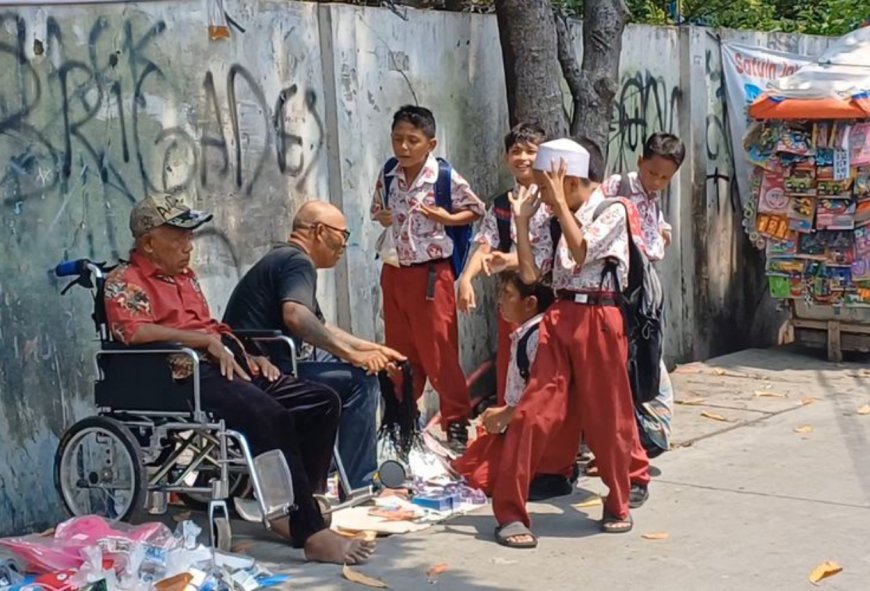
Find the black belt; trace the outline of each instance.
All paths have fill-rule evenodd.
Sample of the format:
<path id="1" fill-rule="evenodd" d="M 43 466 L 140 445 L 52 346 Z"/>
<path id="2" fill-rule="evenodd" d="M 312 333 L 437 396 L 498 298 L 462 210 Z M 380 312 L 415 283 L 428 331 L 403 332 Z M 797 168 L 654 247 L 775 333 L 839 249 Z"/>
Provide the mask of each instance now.
<path id="1" fill-rule="evenodd" d="M 613 293 L 587 292 L 580 292 L 562 289 L 564 290 L 557 290 L 556 295 L 560 300 L 573 302 L 578 304 L 594 306 L 617 307 L 618 303 Z"/>
<path id="2" fill-rule="evenodd" d="M 449 258 L 443 258 L 441 259 L 437 259 L 424 262 L 408 264 L 400 264 L 401 268 L 408 268 L 425 267 L 437 265 L 449 261 Z"/>

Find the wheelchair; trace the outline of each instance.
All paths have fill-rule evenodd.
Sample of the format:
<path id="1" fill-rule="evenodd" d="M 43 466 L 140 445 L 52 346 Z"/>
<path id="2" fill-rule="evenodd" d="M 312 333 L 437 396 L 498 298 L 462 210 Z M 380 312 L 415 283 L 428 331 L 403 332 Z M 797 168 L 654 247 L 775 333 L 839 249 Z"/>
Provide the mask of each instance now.
<path id="1" fill-rule="evenodd" d="M 73 516 L 98 515 L 112 521 L 129 521 L 145 514 L 162 515 L 168 510 L 169 495 L 174 493 L 189 509 L 207 510 L 211 545 L 224 551 L 231 547 L 232 533 L 227 501 L 231 499 L 236 515 L 247 521 L 260 521 L 268 529 L 272 520 L 285 515 L 293 508 L 292 476 L 282 454 L 275 449 L 253 457 L 245 436 L 203 411 L 200 404 L 199 355 L 195 350 L 173 343 L 153 343 L 141 346 L 128 346 L 114 340 L 108 327 L 103 301 L 105 277 L 113 267 L 83 259 L 60 263 L 55 270 L 57 277 L 76 277 L 61 293 L 77 285 L 89 290 L 93 299 L 93 319 L 101 346 L 93 358 L 96 375 L 94 394 L 98 414 L 80 420 L 66 430 L 59 442 L 54 463 L 54 485 L 67 512 Z M 345 502 L 334 503 L 324 495 L 314 495 L 328 524 L 334 511 L 372 500 L 382 487 L 399 488 L 405 484 L 406 474 L 401 464 L 389 460 L 379 467 L 375 485 L 352 490 L 335 447 L 333 456 Z M 290 348 L 294 374 L 296 370 L 296 354 L 293 341 L 278 331 L 234 331 L 243 342 L 283 342 Z M 187 357 L 192 363 L 193 379 L 174 380 L 168 359 L 171 355 Z"/>

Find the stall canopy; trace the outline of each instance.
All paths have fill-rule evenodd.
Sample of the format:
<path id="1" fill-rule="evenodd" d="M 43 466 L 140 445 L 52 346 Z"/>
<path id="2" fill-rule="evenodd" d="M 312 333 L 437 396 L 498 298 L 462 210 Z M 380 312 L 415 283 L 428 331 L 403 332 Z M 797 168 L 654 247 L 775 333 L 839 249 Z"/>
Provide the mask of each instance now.
<path id="1" fill-rule="evenodd" d="M 870 119 L 870 27 L 863 27 L 841 38 L 834 43 L 815 61 L 800 68 L 793 74 L 770 83 L 765 93 L 749 107 L 749 116 L 756 119 Z"/>

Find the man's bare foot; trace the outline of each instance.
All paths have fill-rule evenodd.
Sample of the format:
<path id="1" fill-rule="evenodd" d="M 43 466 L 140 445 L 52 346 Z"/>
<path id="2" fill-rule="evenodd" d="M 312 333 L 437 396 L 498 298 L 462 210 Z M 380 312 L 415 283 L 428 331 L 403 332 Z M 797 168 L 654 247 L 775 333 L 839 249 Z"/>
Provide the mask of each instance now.
<path id="1" fill-rule="evenodd" d="M 304 552 L 307 560 L 319 562 L 354 565 L 366 562 L 375 551 L 376 542 L 362 539 L 348 539 L 328 529 L 324 529 L 310 536 L 305 543 Z"/>

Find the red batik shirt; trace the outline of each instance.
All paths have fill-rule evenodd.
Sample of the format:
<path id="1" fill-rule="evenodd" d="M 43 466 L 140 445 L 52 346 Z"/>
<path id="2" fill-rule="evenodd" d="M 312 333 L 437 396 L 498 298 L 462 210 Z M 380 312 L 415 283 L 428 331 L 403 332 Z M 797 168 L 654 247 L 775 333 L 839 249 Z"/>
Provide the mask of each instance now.
<path id="1" fill-rule="evenodd" d="M 231 334 L 230 328 L 211 317 L 208 305 L 194 272 L 190 268 L 177 275 L 167 275 L 145 257 L 134 250 L 130 254 L 130 261 L 122 263 L 107 276 L 105 284 L 105 306 L 108 325 L 115 339 L 128 345 L 140 325 L 150 324 L 176 329 L 203 332 L 218 336 Z M 177 355 L 170 359 L 174 377 L 181 378 L 189 376 L 192 370 L 188 356 Z"/>

